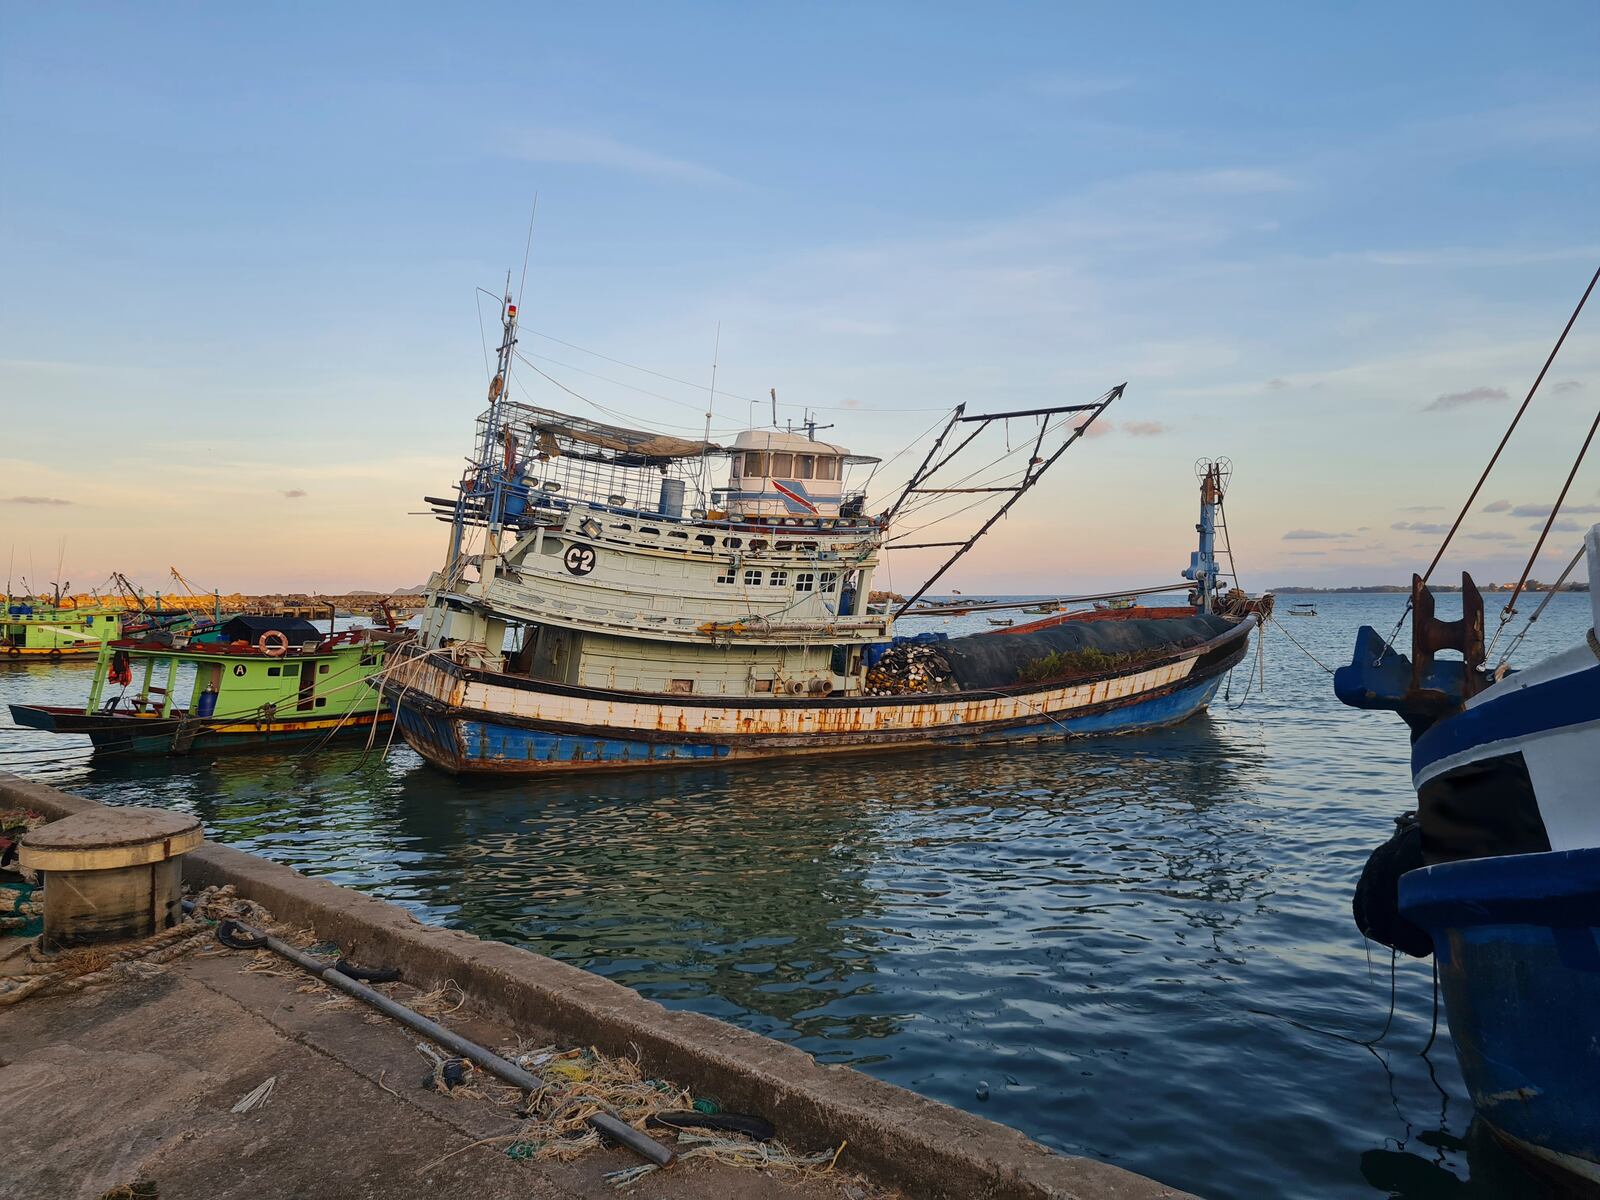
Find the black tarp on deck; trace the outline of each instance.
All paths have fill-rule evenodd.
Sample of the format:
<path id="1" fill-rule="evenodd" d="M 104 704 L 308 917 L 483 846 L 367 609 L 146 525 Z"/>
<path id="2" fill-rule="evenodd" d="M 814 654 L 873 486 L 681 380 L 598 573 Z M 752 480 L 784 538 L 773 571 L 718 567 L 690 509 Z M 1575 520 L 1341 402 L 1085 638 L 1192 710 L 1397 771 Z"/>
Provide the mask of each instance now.
<path id="1" fill-rule="evenodd" d="M 944 641 L 933 647 L 949 664 L 953 678 L 962 690 L 1005 687 L 1016 683 L 1025 667 L 1052 654 L 1074 653 L 1088 650 L 1110 655 L 1148 658 L 1201 644 L 1227 631 L 1235 623 L 1208 613 L 1189 617 L 1069 621 L 1032 633 L 1004 634 L 983 633 Z"/>
<path id="2" fill-rule="evenodd" d="M 300 618 L 248 615 L 241 615 L 231 619 L 222 626 L 220 632 L 228 640 L 255 643 L 265 632 L 281 632 L 292 646 L 299 646 L 307 642 L 320 641 L 324 635 L 314 624 Z"/>

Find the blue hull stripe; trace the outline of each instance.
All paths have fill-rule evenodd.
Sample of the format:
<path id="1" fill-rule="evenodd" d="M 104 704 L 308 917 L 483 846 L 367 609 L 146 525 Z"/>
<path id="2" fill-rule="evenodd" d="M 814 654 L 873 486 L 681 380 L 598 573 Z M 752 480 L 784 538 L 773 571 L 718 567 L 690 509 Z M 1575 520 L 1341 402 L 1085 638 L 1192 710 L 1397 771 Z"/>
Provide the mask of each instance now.
<path id="1" fill-rule="evenodd" d="M 551 731 L 498 722 L 479 716 L 448 716 L 402 702 L 399 721 L 408 741 L 427 756 L 453 768 L 532 773 L 558 766 L 647 764 L 678 761 L 699 761 L 784 754 L 786 750 L 768 745 L 741 753 L 735 745 L 708 741 L 647 741 L 626 737 Z M 930 730 L 912 745 L 949 744 L 1125 733 L 1175 724 L 1203 709 L 1219 690 L 1223 677 L 1218 675 L 1174 692 L 1076 718 L 1044 719 L 1037 723 L 992 730 L 956 725 Z M 900 748 L 905 745 L 840 739 L 834 752 L 856 752 Z M 804 753 L 828 753 L 829 747 L 795 746 Z"/>
<path id="2" fill-rule="evenodd" d="M 1434 763 L 1492 743 L 1541 733 L 1600 719 L 1600 665 L 1518 690 L 1441 720 L 1416 741 L 1412 750 L 1412 769 L 1414 777 Z"/>

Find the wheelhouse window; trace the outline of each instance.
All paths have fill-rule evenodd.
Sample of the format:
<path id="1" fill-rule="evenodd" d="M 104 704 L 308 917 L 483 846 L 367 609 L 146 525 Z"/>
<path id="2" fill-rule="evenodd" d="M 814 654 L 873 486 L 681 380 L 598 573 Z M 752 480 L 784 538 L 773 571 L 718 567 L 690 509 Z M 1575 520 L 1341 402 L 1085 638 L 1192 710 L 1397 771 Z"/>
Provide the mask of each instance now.
<path id="1" fill-rule="evenodd" d="M 814 478 L 816 459 L 814 455 L 806 454 L 795 454 L 794 478 L 804 480 Z"/>
<path id="2" fill-rule="evenodd" d="M 788 478 L 793 476 L 793 461 L 795 456 L 791 453 L 774 452 L 770 455 L 771 477 Z"/>
<path id="3" fill-rule="evenodd" d="M 769 586 L 780 587 L 786 587 L 788 583 L 788 572 L 785 570 L 773 570 L 769 572 L 768 581 Z"/>
<path id="4" fill-rule="evenodd" d="M 841 478 L 841 463 L 839 459 L 832 457 L 818 457 L 816 468 L 816 478 L 822 480 L 837 480 Z"/>
<path id="5" fill-rule="evenodd" d="M 719 566 L 719 572 L 716 577 L 716 583 L 726 585 L 733 585 L 736 581 L 736 568 L 730 563 Z"/>
<path id="6" fill-rule="evenodd" d="M 747 477 L 752 476 L 758 477 L 767 475 L 766 453 L 762 452 L 746 452 L 744 456 L 743 475 Z"/>
<path id="7" fill-rule="evenodd" d="M 824 592 L 831 593 L 837 590 L 838 582 L 838 574 L 835 572 L 822 572 L 820 576 L 820 590 Z"/>
<path id="8" fill-rule="evenodd" d="M 762 583 L 763 574 L 761 570 L 757 569 L 745 569 L 743 576 L 743 581 L 745 586 L 760 586 Z"/>
<path id="9" fill-rule="evenodd" d="M 815 584 L 815 573 L 807 571 L 797 572 L 795 586 L 796 593 L 808 593 L 813 591 Z"/>

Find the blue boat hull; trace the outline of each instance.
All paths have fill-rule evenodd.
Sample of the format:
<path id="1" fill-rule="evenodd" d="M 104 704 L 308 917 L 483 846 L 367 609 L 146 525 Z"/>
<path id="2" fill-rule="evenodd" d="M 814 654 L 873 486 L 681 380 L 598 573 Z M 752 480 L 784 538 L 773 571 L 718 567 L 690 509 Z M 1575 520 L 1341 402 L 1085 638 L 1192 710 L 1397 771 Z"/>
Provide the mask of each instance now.
<path id="1" fill-rule="evenodd" d="M 1446 1012 L 1462 1071 L 1480 1116 L 1510 1144 L 1591 1183 L 1600 1184 L 1600 849 L 1580 849 L 1445 863 L 1409 872 L 1400 879 L 1400 911 L 1433 936 Z"/>
<path id="2" fill-rule="evenodd" d="M 1135 733 L 1180 723 L 1206 708 L 1222 685 L 1221 673 L 1145 698 L 1071 716 L 989 729 L 957 725 L 922 731 L 921 736 L 900 742 L 851 743 L 843 740 L 804 747 L 747 746 L 698 738 L 655 737 L 651 740 L 542 728 L 530 724 L 499 721 L 476 712 L 470 716 L 436 707 L 414 697 L 403 697 L 397 705 L 398 723 L 407 741 L 430 761 L 449 770 L 506 773 L 537 773 L 561 769 L 666 765 L 784 755 L 854 753 L 1021 740 L 1039 740 Z"/>

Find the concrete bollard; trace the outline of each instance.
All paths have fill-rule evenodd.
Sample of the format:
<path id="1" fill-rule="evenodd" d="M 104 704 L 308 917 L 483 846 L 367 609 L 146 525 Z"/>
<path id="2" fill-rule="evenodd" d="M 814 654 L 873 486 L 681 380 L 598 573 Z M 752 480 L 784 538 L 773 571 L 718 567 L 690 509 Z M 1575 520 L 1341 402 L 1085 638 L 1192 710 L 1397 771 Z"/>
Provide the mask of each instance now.
<path id="1" fill-rule="evenodd" d="M 31 831 L 19 843 L 20 865 L 43 873 L 44 916 L 42 946 L 50 950 L 140 938 L 176 924 L 182 918 L 182 855 L 199 845 L 204 838 L 197 818 L 169 811 L 138 808 L 108 808 L 73 815 Z"/>

